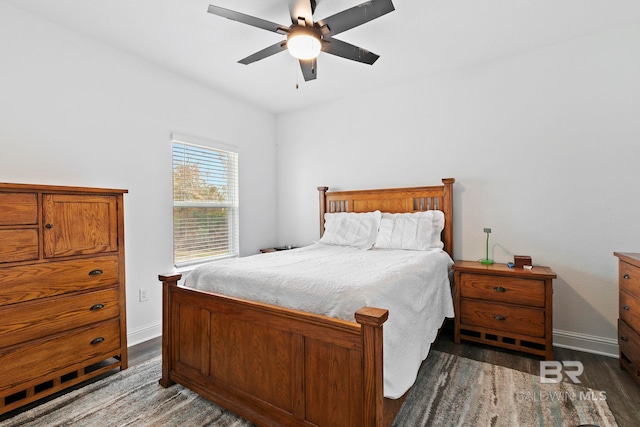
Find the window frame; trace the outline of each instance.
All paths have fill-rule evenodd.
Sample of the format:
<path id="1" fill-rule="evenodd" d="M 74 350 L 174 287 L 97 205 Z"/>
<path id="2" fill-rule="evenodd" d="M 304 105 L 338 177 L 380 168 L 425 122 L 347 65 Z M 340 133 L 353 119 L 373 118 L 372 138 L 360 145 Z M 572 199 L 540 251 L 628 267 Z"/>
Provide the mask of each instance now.
<path id="1" fill-rule="evenodd" d="M 178 134 L 171 134 L 172 180 L 172 242 L 173 262 L 175 269 L 189 269 L 204 263 L 216 260 L 230 258 L 239 256 L 239 222 L 240 218 L 239 199 L 239 155 L 237 147 L 226 144 Z M 191 147 L 216 153 L 224 153 L 232 161 L 227 164 L 227 201 L 206 200 L 202 201 L 176 201 L 174 192 L 175 186 L 176 161 L 174 152 L 176 144 L 181 145 L 186 148 Z M 176 254 L 177 250 L 176 227 L 176 207 L 223 208 L 228 209 L 227 220 L 227 232 L 229 237 L 227 241 L 227 250 L 224 254 L 199 257 L 193 257 L 186 259 L 177 259 Z M 210 166 L 215 163 L 206 163 Z"/>

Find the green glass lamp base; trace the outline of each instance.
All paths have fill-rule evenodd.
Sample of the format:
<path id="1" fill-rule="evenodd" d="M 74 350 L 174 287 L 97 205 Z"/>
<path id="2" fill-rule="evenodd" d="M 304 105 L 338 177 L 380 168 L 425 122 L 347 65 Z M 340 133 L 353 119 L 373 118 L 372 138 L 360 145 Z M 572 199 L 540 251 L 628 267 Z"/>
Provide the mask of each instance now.
<path id="1" fill-rule="evenodd" d="M 495 262 L 491 259 L 482 259 L 480 260 L 481 264 L 486 265 L 491 265 Z"/>

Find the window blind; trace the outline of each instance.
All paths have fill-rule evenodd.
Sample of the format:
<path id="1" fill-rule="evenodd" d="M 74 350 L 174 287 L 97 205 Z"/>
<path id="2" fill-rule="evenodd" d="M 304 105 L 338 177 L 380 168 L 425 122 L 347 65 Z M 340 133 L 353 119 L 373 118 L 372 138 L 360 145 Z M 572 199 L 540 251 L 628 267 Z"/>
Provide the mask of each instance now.
<path id="1" fill-rule="evenodd" d="M 179 267 L 204 262 L 218 258 L 238 255 L 239 216 L 238 201 L 238 154 L 234 152 L 181 142 L 174 140 L 172 144 L 173 160 L 173 192 L 174 264 Z"/>

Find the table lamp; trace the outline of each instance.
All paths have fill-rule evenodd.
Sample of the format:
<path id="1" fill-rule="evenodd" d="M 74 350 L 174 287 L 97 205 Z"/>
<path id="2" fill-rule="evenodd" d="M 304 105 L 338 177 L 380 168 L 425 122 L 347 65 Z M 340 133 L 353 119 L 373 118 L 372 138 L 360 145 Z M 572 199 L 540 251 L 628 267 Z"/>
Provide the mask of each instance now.
<path id="1" fill-rule="evenodd" d="M 493 259 L 489 259 L 489 235 L 491 232 L 491 228 L 484 228 L 483 230 L 486 234 L 486 254 L 485 258 L 480 260 L 481 264 L 486 265 L 490 265 L 494 263 Z"/>

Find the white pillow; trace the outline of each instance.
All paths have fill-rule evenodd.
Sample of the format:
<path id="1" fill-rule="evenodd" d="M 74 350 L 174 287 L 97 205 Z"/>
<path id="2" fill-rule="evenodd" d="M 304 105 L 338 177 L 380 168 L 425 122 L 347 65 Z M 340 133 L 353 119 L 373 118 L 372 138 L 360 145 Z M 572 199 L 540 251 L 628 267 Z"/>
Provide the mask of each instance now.
<path id="1" fill-rule="evenodd" d="M 348 246 L 363 249 L 370 249 L 376 241 L 381 215 L 380 211 L 363 213 L 349 213 L 345 212 L 337 213 L 325 213 L 325 230 L 323 236 L 318 242 L 330 245 Z"/>
<path id="2" fill-rule="evenodd" d="M 383 213 L 375 246 L 377 248 L 419 250 L 425 250 L 435 248 L 443 249 L 444 245 L 441 239 L 441 233 L 444 227 L 444 212 L 437 210 L 430 210 L 422 212 L 395 214 Z"/>

